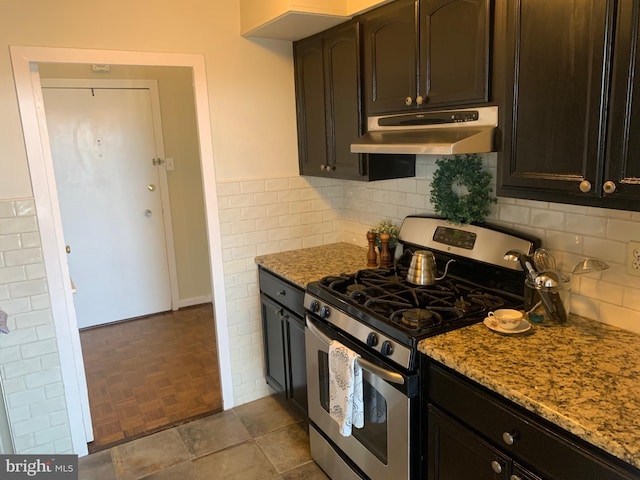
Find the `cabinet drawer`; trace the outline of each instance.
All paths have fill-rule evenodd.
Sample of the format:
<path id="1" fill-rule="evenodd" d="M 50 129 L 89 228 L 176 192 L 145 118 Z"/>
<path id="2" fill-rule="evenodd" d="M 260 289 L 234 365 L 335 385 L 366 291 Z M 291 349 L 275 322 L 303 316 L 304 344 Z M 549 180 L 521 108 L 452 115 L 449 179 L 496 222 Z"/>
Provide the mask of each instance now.
<path id="1" fill-rule="evenodd" d="M 495 397 L 470 381 L 437 365 L 430 364 L 428 375 L 428 392 L 430 401 L 447 411 L 504 451 L 540 472 L 543 476 L 559 480 L 574 480 L 580 478 L 591 478 L 601 480 L 630 480 L 635 477 L 625 469 L 611 463 L 594 446 L 592 451 L 572 440 L 568 431 L 566 437 L 546 426 L 532 414 L 519 411 L 505 401 Z M 513 443 L 506 437 L 513 436 Z"/>
<path id="2" fill-rule="evenodd" d="M 261 291 L 279 303 L 301 316 L 304 316 L 304 291 L 298 287 L 275 275 L 260 268 L 259 273 L 259 282 Z"/>

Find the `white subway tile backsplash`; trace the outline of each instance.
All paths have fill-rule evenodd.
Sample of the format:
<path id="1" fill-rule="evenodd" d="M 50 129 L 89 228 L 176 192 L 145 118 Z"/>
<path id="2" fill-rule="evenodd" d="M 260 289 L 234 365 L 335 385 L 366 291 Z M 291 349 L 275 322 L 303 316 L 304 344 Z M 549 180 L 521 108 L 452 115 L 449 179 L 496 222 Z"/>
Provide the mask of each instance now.
<path id="1" fill-rule="evenodd" d="M 26 270 L 21 264 L 20 266 L 16 266 L 0 268 L 0 282 L 9 286 L 15 282 L 23 281 L 27 279 Z"/>
<path id="2" fill-rule="evenodd" d="M 0 218 L 0 231 L 4 235 L 14 233 L 18 233 L 33 232 L 37 231 L 37 227 L 36 220 L 34 216 L 29 216 L 25 217 L 18 217 Z"/>
<path id="3" fill-rule="evenodd" d="M 609 219 L 607 227 L 607 238 L 613 240 L 617 240 L 621 242 L 627 242 L 631 240 L 640 241 L 640 224 L 631 220 Z"/>
<path id="4" fill-rule="evenodd" d="M 22 243 L 21 236 L 18 232 L 13 234 L 0 234 L 0 251 L 5 251 L 16 250 L 22 247 Z"/>
<path id="5" fill-rule="evenodd" d="M 24 248 L 26 249 L 15 250 L 9 251 L 4 253 L 5 265 L 9 267 L 11 266 L 15 266 L 31 264 L 43 261 L 42 257 L 41 248 Z"/>
<path id="6" fill-rule="evenodd" d="M 46 414 L 59 411 L 67 419 L 64 391 L 59 370 L 59 355 L 51 313 L 44 266 L 37 227 L 35 205 L 32 199 L 0 202 L 0 308 L 9 314 L 8 324 L 11 332 L 0 336 L 0 372 L 3 378 L 3 387 L 7 402 L 7 416 L 12 428 L 17 453 L 37 452 L 68 453 L 72 450 L 68 419 L 55 426 L 58 430 L 55 436 L 60 439 L 59 445 L 64 445 L 65 450 L 56 450 L 54 445 L 36 435 L 44 436 L 50 427 Z M 45 398 L 42 382 L 59 391 L 58 399 Z M 43 371 L 43 365 L 49 370 Z"/>
<path id="7" fill-rule="evenodd" d="M 566 227 L 568 231 L 574 232 L 579 234 L 603 237 L 606 233 L 607 221 L 605 217 L 596 217 L 572 213 L 567 214 Z"/>

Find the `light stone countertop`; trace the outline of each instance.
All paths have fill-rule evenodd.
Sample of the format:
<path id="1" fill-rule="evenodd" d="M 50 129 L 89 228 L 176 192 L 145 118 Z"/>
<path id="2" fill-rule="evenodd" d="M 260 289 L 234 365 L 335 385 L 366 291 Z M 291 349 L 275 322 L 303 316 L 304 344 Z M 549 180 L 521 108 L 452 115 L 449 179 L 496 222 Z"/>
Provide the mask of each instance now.
<path id="1" fill-rule="evenodd" d="M 367 267 L 367 248 L 343 242 L 322 246 L 312 247 L 255 257 L 255 263 L 288 280 L 304 289 L 309 282 L 319 280 L 326 276 L 344 273 L 354 273 Z"/>
<path id="2" fill-rule="evenodd" d="M 516 335 L 505 335 L 494 332 L 481 323 L 422 340 L 419 344 L 419 351 L 519 405 L 634 466 L 640 468 L 640 335 L 591 320 L 571 315 L 569 321 L 563 326 L 534 326 L 530 332 Z"/>

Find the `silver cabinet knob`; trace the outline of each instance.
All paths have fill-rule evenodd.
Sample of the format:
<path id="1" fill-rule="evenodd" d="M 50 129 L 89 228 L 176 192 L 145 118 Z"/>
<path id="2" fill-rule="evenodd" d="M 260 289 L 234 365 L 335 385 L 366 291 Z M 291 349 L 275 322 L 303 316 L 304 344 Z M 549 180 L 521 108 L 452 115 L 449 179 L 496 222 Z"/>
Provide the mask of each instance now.
<path id="1" fill-rule="evenodd" d="M 515 441 L 515 439 L 514 435 L 508 432 L 504 432 L 502 435 L 502 438 L 505 444 L 511 446 L 509 445 L 513 445 Z"/>
<path id="2" fill-rule="evenodd" d="M 418 105 L 422 105 L 424 102 L 424 97 L 420 95 L 416 97 L 416 104 Z"/>
<path id="3" fill-rule="evenodd" d="M 147 217 L 151 217 L 152 215 L 152 211 L 149 209 L 147 209 L 144 211 L 144 215 Z"/>
<path id="4" fill-rule="evenodd" d="M 65 251 L 68 255 L 69 254 L 71 253 L 71 249 L 70 245 L 66 245 L 65 247 Z"/>
<path id="5" fill-rule="evenodd" d="M 413 101 L 412 97 L 409 96 L 405 98 L 405 104 L 408 106 L 412 105 Z"/>
<path id="6" fill-rule="evenodd" d="M 516 475 L 511 475 L 510 478 L 510 480 L 522 480 L 520 476 Z"/>
<path id="7" fill-rule="evenodd" d="M 496 473 L 501 473 L 502 471 L 502 466 L 500 463 L 500 462 L 494 460 L 494 461 L 491 462 L 491 466 L 492 470 Z"/>
<path id="8" fill-rule="evenodd" d="M 616 190 L 616 184 L 612 181 L 606 181 L 603 186 L 603 191 L 608 194 L 614 193 Z"/>
<path id="9" fill-rule="evenodd" d="M 592 186 L 590 182 L 586 180 L 582 180 L 584 181 L 580 182 L 579 187 L 580 191 L 584 193 L 588 193 L 591 190 Z"/>
<path id="10" fill-rule="evenodd" d="M 148 190 L 152 192 L 155 191 L 156 187 L 154 184 L 149 184 L 147 188 L 148 188 Z"/>

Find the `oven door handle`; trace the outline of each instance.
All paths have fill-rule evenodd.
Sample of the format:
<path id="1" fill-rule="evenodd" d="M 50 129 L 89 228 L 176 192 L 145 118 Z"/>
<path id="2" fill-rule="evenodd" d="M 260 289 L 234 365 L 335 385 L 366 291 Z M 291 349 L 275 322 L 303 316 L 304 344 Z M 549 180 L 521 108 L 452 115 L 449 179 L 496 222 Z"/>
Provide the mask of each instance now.
<path id="1" fill-rule="evenodd" d="M 357 362 L 361 368 L 382 379 L 402 386 L 405 382 L 403 376 L 395 372 L 390 371 L 378 366 L 367 360 L 361 357 L 358 357 Z M 318 329 L 313 323 L 311 319 L 307 316 L 306 325 L 309 330 L 324 343 L 328 346 L 331 344 L 332 340 Z"/>

